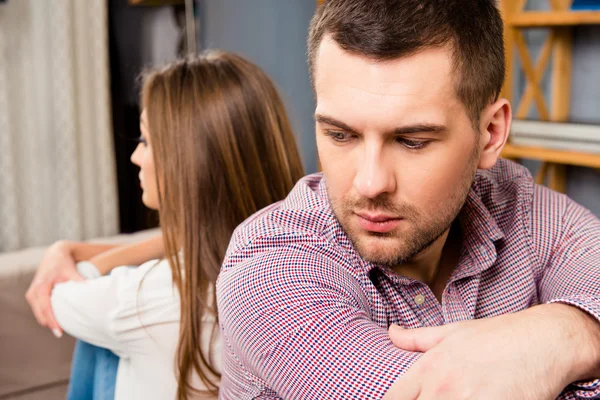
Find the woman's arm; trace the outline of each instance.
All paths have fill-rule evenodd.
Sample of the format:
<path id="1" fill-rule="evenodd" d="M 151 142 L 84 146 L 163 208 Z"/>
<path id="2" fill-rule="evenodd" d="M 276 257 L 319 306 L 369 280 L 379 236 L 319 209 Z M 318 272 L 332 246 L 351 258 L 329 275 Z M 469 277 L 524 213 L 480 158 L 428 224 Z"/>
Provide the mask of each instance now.
<path id="1" fill-rule="evenodd" d="M 66 241 L 62 244 L 75 262 L 84 261 L 89 261 L 94 264 L 102 275 L 106 275 L 115 267 L 126 265 L 139 265 L 150 260 L 163 257 L 164 253 L 162 234 L 158 235 L 140 242 L 126 245 L 102 244 L 82 242 L 76 242 Z"/>
<path id="2" fill-rule="evenodd" d="M 112 316 L 119 307 L 119 279 L 112 275 L 101 278 L 76 282 L 72 281 L 60 283 L 54 286 L 51 297 L 51 306 L 57 322 L 64 331 L 74 337 L 99 347 L 107 348 L 120 356 L 124 356 L 122 343 L 116 337 L 113 327 L 114 323 Z"/>
<path id="3" fill-rule="evenodd" d="M 106 250 L 93 256 L 88 259 L 92 264 L 94 264 L 101 274 L 105 275 L 117 266 L 130 265 L 139 265 L 150 260 L 164 257 L 164 248 L 162 234 L 158 235 L 149 239 L 137 243 L 115 247 Z"/>
<path id="4" fill-rule="evenodd" d="M 54 317 L 50 303 L 50 295 L 55 284 L 70 280 L 82 280 L 81 275 L 76 271 L 75 262 L 88 260 L 95 264 L 104 275 L 119 265 L 138 265 L 146 261 L 157 258 L 163 255 L 162 234 L 156 236 L 136 244 L 126 245 L 103 244 L 65 241 L 59 241 L 48 248 L 37 270 L 34 278 L 26 294 L 26 298 L 39 324 L 48 327 L 57 337 L 62 334 L 60 327 Z"/>
<path id="5" fill-rule="evenodd" d="M 109 244 L 93 243 L 73 241 L 61 240 L 52 245 L 58 248 L 64 253 L 72 258 L 74 262 L 88 260 L 102 253 L 122 246 L 118 244 Z"/>
<path id="6" fill-rule="evenodd" d="M 72 336 L 97 346 L 109 349 L 121 357 L 129 355 L 133 352 L 154 352 L 163 348 L 160 340 L 165 340 L 170 343 L 176 338 L 179 327 L 179 296 L 173 285 L 171 270 L 167 260 L 156 262 L 149 262 L 138 268 L 127 268 L 118 270 L 109 275 L 94 279 L 64 282 L 56 285 L 52 291 L 51 302 L 57 322 L 65 332 Z"/>

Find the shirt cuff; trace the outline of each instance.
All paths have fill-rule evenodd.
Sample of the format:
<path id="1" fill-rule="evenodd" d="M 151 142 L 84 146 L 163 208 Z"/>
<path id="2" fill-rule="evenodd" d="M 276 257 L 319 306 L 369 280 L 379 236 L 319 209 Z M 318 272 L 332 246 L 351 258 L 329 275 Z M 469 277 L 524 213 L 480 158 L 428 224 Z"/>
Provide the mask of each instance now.
<path id="1" fill-rule="evenodd" d="M 86 279 L 95 279 L 101 277 L 102 275 L 94 264 L 88 261 L 81 261 L 76 264 L 76 268 L 80 275 Z"/>
<path id="2" fill-rule="evenodd" d="M 552 300 L 547 303 L 558 303 L 567 304 L 576 307 L 590 315 L 600 324 L 600 299 L 596 297 L 587 295 L 579 295 L 575 296 L 571 296 Z M 584 382 L 576 382 L 571 385 L 575 391 L 575 395 L 579 398 L 585 398 L 600 399 L 600 377 L 597 379 Z"/>

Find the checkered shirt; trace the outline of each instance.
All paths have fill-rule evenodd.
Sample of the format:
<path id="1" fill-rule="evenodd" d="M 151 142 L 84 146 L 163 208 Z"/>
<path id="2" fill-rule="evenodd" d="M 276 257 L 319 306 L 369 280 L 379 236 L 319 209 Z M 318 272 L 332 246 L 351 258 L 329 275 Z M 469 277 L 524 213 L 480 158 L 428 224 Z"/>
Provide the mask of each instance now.
<path id="1" fill-rule="evenodd" d="M 428 327 L 516 312 L 538 304 L 553 302 L 567 303 L 586 311 L 600 322 L 600 221 L 587 210 L 563 195 L 534 184 L 527 169 L 502 159 L 492 170 L 478 172 L 459 219 L 463 232 L 463 245 L 459 263 L 448 282 L 441 305 L 426 284 L 393 273 L 390 269 L 362 260 L 332 213 L 322 175 L 316 174 L 303 178 L 285 200 L 258 212 L 237 229 L 230 244 L 217 284 L 217 294 L 223 345 L 223 373 L 220 397 L 224 399 L 278 399 L 381 398 L 391 386 L 421 355 L 394 347 L 386 330 L 392 323 L 407 328 Z M 600 380 L 569 385 L 558 399 L 600 398 Z"/>

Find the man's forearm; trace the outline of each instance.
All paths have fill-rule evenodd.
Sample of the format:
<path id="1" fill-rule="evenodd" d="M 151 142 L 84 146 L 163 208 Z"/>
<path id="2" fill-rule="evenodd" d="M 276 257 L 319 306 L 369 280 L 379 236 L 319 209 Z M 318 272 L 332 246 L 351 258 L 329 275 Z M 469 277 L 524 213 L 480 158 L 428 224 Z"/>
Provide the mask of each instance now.
<path id="1" fill-rule="evenodd" d="M 573 370 L 575 374 L 573 381 L 584 381 L 600 378 L 600 324 L 593 316 L 582 310 L 574 306 L 559 304 L 551 304 L 561 306 L 565 308 L 566 317 L 564 323 L 566 331 L 566 340 L 571 339 L 577 346 L 573 353 L 575 357 L 573 361 Z"/>
<path id="2" fill-rule="evenodd" d="M 395 345 L 403 350 L 424 352 L 421 358 L 391 387 L 387 397 L 404 400 L 418 399 L 420 393 L 425 393 L 424 398 L 439 398 L 438 394 L 443 393 L 449 398 L 464 398 L 464 393 L 470 393 L 471 398 L 522 398 L 555 399 L 568 385 L 582 381 L 590 381 L 600 376 L 600 325 L 593 316 L 574 306 L 558 302 L 536 306 L 518 312 L 485 319 L 467 321 L 436 327 L 413 329 L 390 329 L 390 338 Z M 492 385 L 484 377 L 496 374 L 497 379 Z M 532 382 L 544 382 L 540 385 L 535 385 L 535 397 L 531 397 Z"/>
<path id="3" fill-rule="evenodd" d="M 541 317 L 552 324 L 544 329 L 552 329 L 560 336 L 555 350 L 557 365 L 554 367 L 562 370 L 569 383 L 594 379 L 600 377 L 600 324 L 588 313 L 572 305 L 560 303 L 542 304 L 521 312 L 537 317 Z M 539 333 L 543 335 L 544 331 Z"/>

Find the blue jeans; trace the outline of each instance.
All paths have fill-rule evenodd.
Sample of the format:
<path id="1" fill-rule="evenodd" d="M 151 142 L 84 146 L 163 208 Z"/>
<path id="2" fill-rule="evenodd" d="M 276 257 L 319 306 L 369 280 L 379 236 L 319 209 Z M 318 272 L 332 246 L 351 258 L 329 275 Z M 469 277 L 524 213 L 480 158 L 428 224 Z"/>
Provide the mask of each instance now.
<path id="1" fill-rule="evenodd" d="M 67 396 L 67 400 L 114 400 L 117 370 L 119 361 L 119 357 L 107 349 L 95 346 L 77 339 L 72 362 L 71 375 Z"/>

